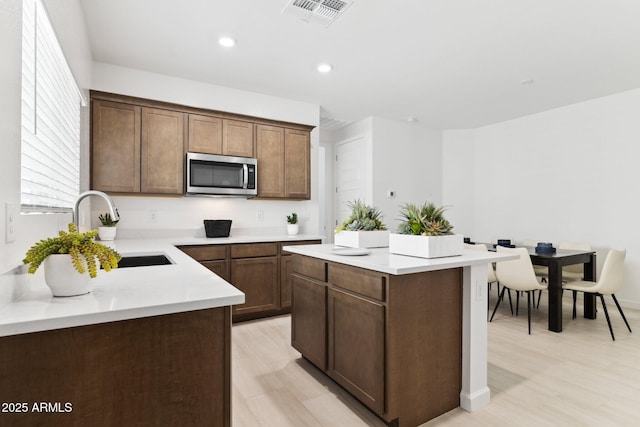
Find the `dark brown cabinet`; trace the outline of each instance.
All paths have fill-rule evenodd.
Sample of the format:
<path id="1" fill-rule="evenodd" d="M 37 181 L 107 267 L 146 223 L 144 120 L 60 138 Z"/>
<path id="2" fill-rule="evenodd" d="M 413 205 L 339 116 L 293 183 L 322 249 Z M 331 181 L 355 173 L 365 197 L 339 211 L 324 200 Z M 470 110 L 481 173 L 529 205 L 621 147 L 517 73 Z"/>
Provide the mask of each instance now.
<path id="1" fill-rule="evenodd" d="M 180 246 L 178 248 L 193 258 L 225 280 L 230 281 L 230 264 L 228 259 L 229 247 L 228 245 L 195 245 L 191 246 Z"/>
<path id="2" fill-rule="evenodd" d="M 129 193 L 135 193 L 140 191 L 140 146 L 141 107 L 133 105 L 99 100 L 92 100 L 92 109 L 91 188 L 97 190 L 108 192 Z"/>
<path id="3" fill-rule="evenodd" d="M 186 151 L 242 157 L 256 157 L 258 161 L 258 198 L 302 200 L 310 200 L 310 134 L 312 126 L 283 122 L 144 99 L 95 91 L 91 91 L 91 188 L 111 193 L 169 195 L 184 195 L 185 155 Z"/>
<path id="4" fill-rule="evenodd" d="M 449 269 L 402 275 L 392 275 L 300 255 L 293 255 L 293 293 L 291 313 L 292 345 L 305 357 L 390 425 L 407 426 L 418 425 L 459 406 L 462 374 L 462 268 Z"/>
<path id="5" fill-rule="evenodd" d="M 225 119 L 223 125 L 222 154 L 231 156 L 248 157 L 254 157 L 254 124 L 249 122 Z"/>
<path id="6" fill-rule="evenodd" d="M 188 135 L 188 151 L 203 153 L 245 157 L 254 157 L 254 124 L 250 122 L 226 119 L 222 119 L 217 117 L 197 114 L 189 114 L 188 124 L 189 128 Z"/>
<path id="7" fill-rule="evenodd" d="M 328 375 L 376 413 L 381 416 L 384 412 L 384 366 L 385 308 L 382 304 L 332 287 L 328 293 Z"/>
<path id="8" fill-rule="evenodd" d="M 184 157 L 185 153 L 184 138 L 184 127 L 185 114 L 174 111 L 142 107 L 141 137 L 141 192 L 153 194 L 184 194 Z"/>
<path id="9" fill-rule="evenodd" d="M 308 131 L 304 131 L 273 126 L 256 125 L 256 156 L 258 160 L 258 198 L 273 198 L 302 200 L 310 199 L 310 135 Z"/>
<path id="10" fill-rule="evenodd" d="M 179 112 L 138 106 L 101 100 L 92 100 L 91 188 L 107 192 L 122 193 L 183 194 L 184 156 L 184 114 Z"/>
<path id="11" fill-rule="evenodd" d="M 291 129 L 285 129 L 284 136 L 284 174 L 285 180 L 284 197 L 294 199 L 310 199 L 310 136 L 309 132 Z"/>
<path id="12" fill-rule="evenodd" d="M 296 319 L 292 324 L 292 346 L 299 351 L 310 361 L 319 368 L 323 370 L 327 370 L 327 327 L 326 323 L 327 297 L 327 284 L 295 273 L 292 277 L 293 288 L 292 292 L 295 303 L 292 307 L 292 319 Z"/>
<path id="13" fill-rule="evenodd" d="M 291 265 L 292 255 L 283 250 L 282 246 L 302 244 L 320 244 L 319 239 L 309 241 L 263 242 L 253 243 L 210 245 L 183 245 L 178 248 L 227 281 L 245 293 L 245 303 L 233 307 L 233 321 L 237 322 L 291 312 Z"/>
<path id="14" fill-rule="evenodd" d="M 188 151 L 195 152 L 213 154 L 222 154 L 222 119 L 210 116 L 194 114 L 189 114 L 188 123 Z"/>

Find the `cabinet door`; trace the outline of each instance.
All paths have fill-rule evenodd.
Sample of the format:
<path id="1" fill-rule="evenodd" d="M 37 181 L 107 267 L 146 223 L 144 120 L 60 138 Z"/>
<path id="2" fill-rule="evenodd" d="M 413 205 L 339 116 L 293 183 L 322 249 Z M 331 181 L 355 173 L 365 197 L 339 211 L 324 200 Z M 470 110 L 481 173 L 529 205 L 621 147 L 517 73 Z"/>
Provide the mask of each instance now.
<path id="1" fill-rule="evenodd" d="M 184 176 L 184 113 L 166 110 L 142 107 L 141 171 L 141 192 L 146 193 L 183 194 L 184 190 L 183 184 Z"/>
<path id="2" fill-rule="evenodd" d="M 285 185 L 285 197 L 296 199 L 310 199 L 310 136 L 309 132 L 290 129 L 285 129 L 284 146 L 284 163 Z"/>
<path id="3" fill-rule="evenodd" d="M 223 135 L 222 152 L 224 155 L 245 157 L 254 157 L 254 123 L 224 119 L 223 122 Z"/>
<path id="4" fill-rule="evenodd" d="M 92 107 L 91 176 L 91 189 L 109 192 L 135 193 L 140 191 L 140 149 L 141 107 L 133 105 L 97 100 L 92 100 Z"/>
<path id="5" fill-rule="evenodd" d="M 265 197 L 280 198 L 284 197 L 284 128 L 262 125 L 256 125 L 256 155 L 258 162 L 258 197 Z"/>
<path id="6" fill-rule="evenodd" d="M 309 279 L 294 273 L 292 277 L 292 329 L 291 333 L 292 339 L 292 346 L 301 353 L 304 357 L 324 372 L 327 368 L 327 358 L 326 351 L 327 335 L 326 331 L 327 285 L 321 282 Z"/>
<path id="7" fill-rule="evenodd" d="M 222 154 L 222 120 L 215 117 L 192 114 L 189 114 L 188 123 L 189 130 L 188 133 L 188 151 L 195 152 L 213 154 Z"/>
<path id="8" fill-rule="evenodd" d="M 333 288 L 329 288 L 328 296 L 328 374 L 339 384 L 376 413 L 382 416 L 384 412 L 384 378 L 385 370 L 384 333 L 385 329 L 384 324 L 385 307 L 381 304 Z"/>
<path id="9" fill-rule="evenodd" d="M 223 261 L 201 261 L 201 264 L 219 276 L 226 281 L 230 281 L 229 266 L 227 261 L 221 260 Z"/>
<path id="10" fill-rule="evenodd" d="M 233 314 L 240 314 L 257 312 L 277 309 L 279 305 L 278 264 L 278 257 L 261 257 L 263 258 L 239 259 L 235 259 L 231 261 L 231 284 L 245 293 L 245 304 L 233 306 Z"/>
<path id="11" fill-rule="evenodd" d="M 291 306 L 292 279 L 291 275 L 292 271 L 292 256 L 287 255 L 285 256 L 281 256 L 280 275 L 280 304 L 282 308 L 287 308 Z"/>

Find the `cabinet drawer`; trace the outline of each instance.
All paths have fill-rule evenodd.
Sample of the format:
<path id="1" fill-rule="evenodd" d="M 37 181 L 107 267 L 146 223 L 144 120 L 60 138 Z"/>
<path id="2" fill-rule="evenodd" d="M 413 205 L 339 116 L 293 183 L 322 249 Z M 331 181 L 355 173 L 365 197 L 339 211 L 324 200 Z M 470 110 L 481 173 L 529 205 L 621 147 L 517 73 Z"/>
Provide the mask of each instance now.
<path id="1" fill-rule="evenodd" d="M 231 258 L 247 258 L 271 256 L 276 256 L 278 252 L 278 242 L 270 242 L 268 243 L 261 243 L 239 244 L 235 244 L 231 245 Z"/>
<path id="2" fill-rule="evenodd" d="M 227 245 L 199 245 L 194 246 L 181 246 L 178 248 L 191 257 L 199 261 L 220 260 L 226 259 Z"/>
<path id="3" fill-rule="evenodd" d="M 280 250 L 280 254 L 284 256 L 292 255 L 291 254 L 291 253 L 284 250 L 282 248 L 286 246 L 304 245 L 315 244 L 319 244 L 322 242 L 319 240 L 309 240 L 305 241 L 301 241 L 281 242 L 279 244 Z"/>
<path id="4" fill-rule="evenodd" d="M 386 276 L 380 274 L 369 270 L 338 264 L 330 263 L 328 267 L 328 283 L 361 295 L 381 301 L 385 301 L 386 297 Z"/>
<path id="5" fill-rule="evenodd" d="M 292 272 L 324 282 L 327 282 L 326 267 L 327 263 L 324 261 L 319 259 L 293 254 L 293 263 Z"/>

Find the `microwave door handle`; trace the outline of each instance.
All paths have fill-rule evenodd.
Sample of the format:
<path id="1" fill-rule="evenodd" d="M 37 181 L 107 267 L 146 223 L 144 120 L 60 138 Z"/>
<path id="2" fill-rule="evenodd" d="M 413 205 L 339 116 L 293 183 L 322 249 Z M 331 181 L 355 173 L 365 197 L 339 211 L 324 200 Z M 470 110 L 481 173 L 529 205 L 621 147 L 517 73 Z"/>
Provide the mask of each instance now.
<path id="1" fill-rule="evenodd" d="M 243 189 L 247 189 L 248 183 L 248 166 L 245 162 L 245 164 L 243 164 Z"/>

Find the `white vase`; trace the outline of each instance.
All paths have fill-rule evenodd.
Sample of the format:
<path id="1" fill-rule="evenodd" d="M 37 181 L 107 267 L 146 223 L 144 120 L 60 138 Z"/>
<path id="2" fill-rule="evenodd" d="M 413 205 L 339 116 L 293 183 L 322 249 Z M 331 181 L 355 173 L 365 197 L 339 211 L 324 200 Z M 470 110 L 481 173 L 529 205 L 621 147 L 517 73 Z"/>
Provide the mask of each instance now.
<path id="1" fill-rule="evenodd" d="M 90 277 L 88 272 L 81 274 L 77 272 L 72 263 L 71 256 L 67 254 L 52 254 L 47 257 L 44 262 L 44 266 L 45 282 L 55 297 L 63 297 L 81 295 L 89 293 L 91 289 Z"/>
<path id="2" fill-rule="evenodd" d="M 343 230 L 334 235 L 334 241 L 335 245 L 356 248 L 370 248 L 389 247 L 389 230 L 379 230 L 365 231 L 361 230 L 355 231 Z"/>
<path id="3" fill-rule="evenodd" d="M 113 226 L 113 227 L 100 226 L 99 228 L 98 226 L 98 231 L 100 240 L 105 241 L 111 241 L 115 240 L 116 235 L 117 231 L 117 227 Z"/>
<path id="4" fill-rule="evenodd" d="M 462 255 L 464 246 L 463 243 L 464 238 L 462 234 L 437 236 L 427 236 L 399 234 L 391 233 L 389 237 L 389 252 L 394 254 L 405 255 L 424 258 L 436 258 Z"/>
<path id="5" fill-rule="evenodd" d="M 299 224 L 287 224 L 287 231 L 289 235 L 294 235 L 298 234 L 299 230 Z"/>

